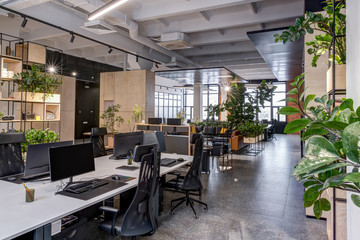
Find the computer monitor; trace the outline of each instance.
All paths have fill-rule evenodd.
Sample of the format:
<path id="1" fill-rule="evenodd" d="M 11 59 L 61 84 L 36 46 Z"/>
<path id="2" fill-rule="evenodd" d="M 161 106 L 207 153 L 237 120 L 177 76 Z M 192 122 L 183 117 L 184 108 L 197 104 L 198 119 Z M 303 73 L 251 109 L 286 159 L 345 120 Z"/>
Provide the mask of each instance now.
<path id="1" fill-rule="evenodd" d="M 136 145 L 142 145 L 143 143 L 143 132 L 139 131 L 137 132 L 122 133 L 116 134 L 114 136 L 114 141 L 113 156 L 110 157 L 110 159 L 117 159 L 126 158 L 129 154 L 130 156 L 130 152 L 133 152 Z"/>
<path id="2" fill-rule="evenodd" d="M 73 145 L 54 148 L 49 148 L 50 164 L 50 177 L 51 181 L 56 181 L 61 180 L 66 178 L 70 178 L 70 184 L 72 181 L 72 177 L 75 176 L 90 172 L 95 170 L 95 165 L 93 152 L 93 148 L 91 143 L 87 143 L 85 144 Z"/>
<path id="3" fill-rule="evenodd" d="M 49 149 L 51 148 L 65 146 L 73 145 L 73 141 L 64 141 L 62 142 L 58 142 L 39 144 L 29 145 L 27 151 L 26 162 L 24 174 L 25 177 L 34 176 L 32 175 L 48 174 L 49 172 Z"/>
<path id="4" fill-rule="evenodd" d="M 157 132 L 145 133 L 144 132 L 144 137 L 143 144 L 145 145 L 152 144 L 156 143 L 157 145 L 157 151 L 160 152 L 165 152 L 166 150 L 165 137 L 165 133 L 163 132 L 155 131 Z"/>

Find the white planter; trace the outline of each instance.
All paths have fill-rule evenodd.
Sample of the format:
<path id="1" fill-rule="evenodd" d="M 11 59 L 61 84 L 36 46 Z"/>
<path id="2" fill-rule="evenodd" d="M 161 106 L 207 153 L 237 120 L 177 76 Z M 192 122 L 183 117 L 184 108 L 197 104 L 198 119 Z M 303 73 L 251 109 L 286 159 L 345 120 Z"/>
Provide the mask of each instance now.
<path id="1" fill-rule="evenodd" d="M 339 89 L 345 90 L 346 88 L 346 64 L 341 64 L 343 65 L 335 65 L 335 90 L 341 90 Z M 332 74 L 332 65 L 327 72 L 327 92 L 333 91 L 332 90 L 333 88 L 332 83 L 333 79 Z"/>
<path id="2" fill-rule="evenodd" d="M 22 99 L 21 96 L 21 92 L 15 92 L 13 93 L 14 99 L 19 100 L 33 102 L 43 102 L 44 100 L 44 93 L 40 93 L 22 92 Z M 54 103 L 60 103 L 60 94 L 47 94 L 47 96 L 45 98 L 45 102 Z M 25 98 L 26 96 L 26 100 Z"/>
<path id="3" fill-rule="evenodd" d="M 248 137 L 250 138 L 244 137 L 244 143 L 246 143 L 253 144 L 258 142 L 258 137 Z"/>

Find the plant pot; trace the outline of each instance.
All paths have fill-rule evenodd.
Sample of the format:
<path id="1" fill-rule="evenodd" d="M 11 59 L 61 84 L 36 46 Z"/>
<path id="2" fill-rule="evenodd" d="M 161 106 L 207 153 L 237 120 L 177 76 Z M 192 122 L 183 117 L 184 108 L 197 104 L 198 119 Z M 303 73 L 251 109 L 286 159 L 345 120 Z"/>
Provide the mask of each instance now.
<path id="1" fill-rule="evenodd" d="M 108 145 L 107 143 L 108 147 L 113 148 L 114 144 L 114 137 L 115 136 L 111 135 L 107 137 Z"/>
<path id="2" fill-rule="evenodd" d="M 43 102 L 44 100 L 44 93 L 40 93 L 22 92 L 15 92 L 13 93 L 14 99 L 19 100 L 33 102 Z M 45 98 L 45 102 L 55 103 L 59 103 L 60 101 L 60 94 L 47 94 L 47 95 Z M 22 99 L 21 97 L 22 94 Z"/>
<path id="3" fill-rule="evenodd" d="M 244 137 L 244 143 L 253 144 L 258 142 L 258 137 Z"/>
<path id="4" fill-rule="evenodd" d="M 346 64 L 341 64 L 343 65 L 335 65 L 335 90 L 346 90 Z M 328 69 L 327 74 L 327 92 L 333 91 L 331 90 L 333 89 L 332 82 L 332 66 Z"/>

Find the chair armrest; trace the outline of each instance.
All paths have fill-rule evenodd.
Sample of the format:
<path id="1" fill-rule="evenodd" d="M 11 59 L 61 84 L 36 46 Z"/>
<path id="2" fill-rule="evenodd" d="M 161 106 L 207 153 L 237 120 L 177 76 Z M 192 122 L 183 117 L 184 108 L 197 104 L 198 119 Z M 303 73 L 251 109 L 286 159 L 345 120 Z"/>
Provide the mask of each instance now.
<path id="1" fill-rule="evenodd" d="M 119 210 L 115 208 L 107 206 L 103 206 L 99 207 L 100 212 L 101 211 L 108 212 L 114 214 L 118 214 L 119 212 Z"/>

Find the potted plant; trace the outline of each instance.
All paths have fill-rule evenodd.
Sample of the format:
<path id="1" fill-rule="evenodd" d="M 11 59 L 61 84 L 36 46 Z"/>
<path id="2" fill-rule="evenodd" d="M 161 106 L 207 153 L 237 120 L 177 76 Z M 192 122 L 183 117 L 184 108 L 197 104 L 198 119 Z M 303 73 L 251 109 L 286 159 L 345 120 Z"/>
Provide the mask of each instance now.
<path id="1" fill-rule="evenodd" d="M 100 118 L 104 120 L 102 127 L 106 127 L 107 131 L 110 136 L 108 136 L 108 145 L 109 147 L 113 147 L 113 136 L 116 132 L 116 128 L 120 127 L 124 120 L 118 113 L 119 113 L 121 106 L 120 104 L 115 104 L 117 105 L 112 105 L 108 107 L 100 117 Z"/>
<path id="2" fill-rule="evenodd" d="M 240 133 L 244 138 L 244 143 L 256 143 L 261 140 L 260 137 L 263 134 L 264 124 L 261 124 L 257 122 L 249 121 L 245 121 L 242 125 L 238 126 L 238 131 L 239 129 Z"/>
<path id="3" fill-rule="evenodd" d="M 180 118 L 182 123 L 184 122 L 185 118 L 185 111 L 182 109 L 181 109 L 177 112 L 176 117 L 176 118 Z"/>
<path id="4" fill-rule="evenodd" d="M 303 198 L 305 207 L 313 207 L 314 215 L 319 219 L 322 215 L 323 211 L 330 211 L 331 205 L 329 201 L 324 196 L 327 189 L 335 188 L 354 193 L 360 193 L 360 154 L 358 148 L 360 132 L 360 106 L 355 111 L 352 99 L 344 99 L 340 105 L 332 108 L 334 102 L 325 95 L 319 98 L 312 94 L 305 96 L 304 92 L 301 91 L 304 80 L 304 75 L 299 75 L 291 85 L 295 87 L 287 93 L 290 95 L 295 95 L 295 98 L 287 98 L 286 101 L 292 102 L 297 104 L 297 108 L 287 106 L 280 109 L 279 113 L 284 115 L 301 114 L 303 118 L 294 120 L 288 123 L 285 129 L 284 133 L 294 133 L 302 130 L 302 140 L 306 140 L 305 155 L 294 168 L 293 174 L 297 180 L 302 182 L 306 190 Z M 351 199 L 356 206 L 360 207 L 360 196 L 356 194 L 352 194 Z M 314 102 L 318 104 L 317 106 L 308 107 L 309 103 Z M 302 95 L 306 97 L 304 101 L 301 101 Z M 348 171 L 348 166 L 353 169 Z"/>
<path id="5" fill-rule="evenodd" d="M 274 91 L 275 91 L 276 87 L 271 88 L 267 85 L 265 79 L 257 88 L 255 95 L 248 92 L 244 83 L 237 84 L 233 84 L 232 88 L 228 97 L 227 101 L 224 102 L 221 111 L 227 111 L 228 113 L 227 118 L 230 125 L 236 128 L 242 124 L 246 121 L 253 121 L 257 113 L 260 112 L 260 107 L 264 107 L 265 101 L 270 101 Z"/>
<path id="6" fill-rule="evenodd" d="M 54 73 L 44 73 L 40 66 L 36 65 L 31 65 L 31 69 L 14 75 L 14 82 L 16 83 L 18 90 L 23 92 L 22 99 L 29 101 L 39 101 L 56 102 L 60 102 L 60 94 L 55 94 L 62 82 Z M 21 92 L 14 92 L 14 98 L 21 99 Z"/>
<path id="7" fill-rule="evenodd" d="M 133 108 L 133 113 L 131 119 L 128 119 L 128 123 L 130 132 L 131 132 L 135 131 L 136 127 L 136 123 L 137 123 L 142 120 L 143 116 L 143 108 L 137 104 L 135 104 L 135 106 Z M 131 126 L 133 120 L 135 124 L 134 126 Z"/>
<path id="8" fill-rule="evenodd" d="M 312 66 L 316 68 L 319 57 L 325 54 L 330 55 L 329 60 L 330 61 L 334 60 L 332 54 L 328 54 L 328 52 L 332 43 L 333 34 L 340 37 L 335 38 L 335 60 L 338 65 L 336 69 L 336 84 L 335 89 L 346 89 L 346 19 L 345 10 L 346 6 L 343 1 L 336 1 L 335 10 L 335 33 L 333 30 L 333 5 L 331 0 L 327 0 L 327 4 L 324 8 L 325 14 L 308 12 L 305 17 L 296 18 L 295 25 L 289 26 L 289 29 L 284 31 L 280 34 L 274 34 L 275 42 L 282 42 L 285 44 L 288 42 L 294 42 L 301 38 L 307 34 L 319 34 L 315 36 L 315 39 L 305 43 L 308 46 L 307 53 L 313 56 L 312 62 Z M 327 75 L 327 90 L 328 92 L 333 89 L 332 82 L 333 77 L 332 74 L 332 68 L 329 68 Z"/>

